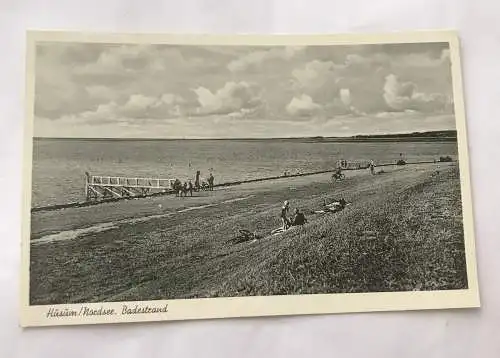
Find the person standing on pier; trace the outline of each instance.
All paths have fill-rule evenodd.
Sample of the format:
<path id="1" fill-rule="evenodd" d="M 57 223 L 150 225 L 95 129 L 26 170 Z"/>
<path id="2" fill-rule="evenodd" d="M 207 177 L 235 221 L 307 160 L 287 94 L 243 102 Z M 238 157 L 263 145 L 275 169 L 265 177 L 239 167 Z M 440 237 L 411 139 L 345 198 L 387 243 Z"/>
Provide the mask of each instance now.
<path id="1" fill-rule="evenodd" d="M 191 197 L 193 196 L 193 185 L 191 181 L 192 180 L 189 180 L 188 187 L 189 192 Z"/>
<path id="2" fill-rule="evenodd" d="M 91 181 L 89 172 L 85 171 L 85 190 L 86 200 L 89 201 L 91 197 L 90 195 L 89 186 L 90 181 Z"/>
<path id="3" fill-rule="evenodd" d="M 195 190 L 199 190 L 200 188 L 200 172 L 199 169 L 196 173 L 195 184 L 194 182 Z"/>
<path id="4" fill-rule="evenodd" d="M 214 177 L 212 173 L 210 173 L 210 175 L 208 179 L 209 189 L 211 191 L 213 191 L 214 181 Z"/>

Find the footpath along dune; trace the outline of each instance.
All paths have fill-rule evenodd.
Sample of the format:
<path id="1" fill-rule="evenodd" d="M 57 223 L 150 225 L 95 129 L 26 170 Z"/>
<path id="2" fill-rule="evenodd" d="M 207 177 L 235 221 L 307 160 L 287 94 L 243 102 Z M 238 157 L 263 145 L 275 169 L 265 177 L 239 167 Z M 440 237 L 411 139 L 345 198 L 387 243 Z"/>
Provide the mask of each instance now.
<path id="1" fill-rule="evenodd" d="M 193 197 L 179 198 L 174 195 L 169 195 L 134 199 L 101 204 L 93 206 L 68 208 L 52 211 L 41 211 L 31 214 L 32 221 L 31 226 L 32 239 L 37 239 L 46 235 L 68 230 L 78 230 L 100 224 L 106 225 L 121 220 L 134 219 L 138 220 L 179 211 L 211 205 L 216 205 L 228 201 L 246 198 L 252 195 L 283 189 L 293 189 L 294 187 L 320 183 L 324 184 L 330 182 L 330 173 L 296 177 L 286 177 L 274 180 L 248 183 L 232 186 L 217 188 L 212 192 L 205 192 L 193 193 Z M 345 171 L 349 177 L 365 176 L 369 174 L 368 170 Z M 390 169 L 384 168 L 384 170 L 400 170 L 404 168 L 394 166 Z M 65 220 L 60 220 L 63 215 Z"/>
<path id="2" fill-rule="evenodd" d="M 170 298 L 340 292 L 359 292 L 379 290 L 438 289 L 464 288 L 467 276 L 459 268 L 464 261 L 463 234 L 461 223 L 460 183 L 457 164 L 447 164 L 431 164 L 383 168 L 387 173 L 371 176 L 368 171 L 348 172 L 347 180 L 331 185 L 328 174 L 250 184 L 223 189 L 194 198 L 157 197 L 64 211 L 64 224 L 57 225 L 53 215 L 63 215 L 54 212 L 32 214 L 31 304 L 139 300 Z M 270 238 L 267 234 L 279 225 L 279 209 L 284 199 L 290 200 L 292 209 L 298 207 L 304 210 L 310 222 L 303 228 Z M 342 197 L 352 204 L 343 211 L 332 215 L 310 215 L 325 202 Z M 256 242 L 235 244 L 230 241 L 241 227 L 255 232 L 267 238 Z M 101 230 L 73 232 L 101 224 Z M 56 235 L 54 240 L 45 240 L 49 234 Z"/>

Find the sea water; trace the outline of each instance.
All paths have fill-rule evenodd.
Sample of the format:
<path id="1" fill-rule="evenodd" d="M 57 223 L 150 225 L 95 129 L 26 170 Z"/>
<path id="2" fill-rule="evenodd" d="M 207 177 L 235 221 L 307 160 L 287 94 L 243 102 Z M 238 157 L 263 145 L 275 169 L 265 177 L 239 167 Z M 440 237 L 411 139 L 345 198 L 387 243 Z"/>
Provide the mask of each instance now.
<path id="1" fill-rule="evenodd" d="M 217 183 L 281 175 L 286 171 L 292 174 L 333 169 L 339 159 L 358 161 L 373 160 L 377 163 L 394 163 L 402 153 L 406 161 L 424 161 L 437 159 L 441 156 L 448 156 L 456 157 L 458 145 L 454 142 L 372 142 L 354 143 L 312 142 L 296 140 L 99 140 L 77 139 L 35 139 L 33 153 L 32 206 L 36 207 L 85 200 L 84 188 L 86 171 L 93 175 L 140 177 L 178 178 L 182 180 L 194 179 L 197 170 L 201 171 L 201 177 L 206 179 L 211 171 Z"/>

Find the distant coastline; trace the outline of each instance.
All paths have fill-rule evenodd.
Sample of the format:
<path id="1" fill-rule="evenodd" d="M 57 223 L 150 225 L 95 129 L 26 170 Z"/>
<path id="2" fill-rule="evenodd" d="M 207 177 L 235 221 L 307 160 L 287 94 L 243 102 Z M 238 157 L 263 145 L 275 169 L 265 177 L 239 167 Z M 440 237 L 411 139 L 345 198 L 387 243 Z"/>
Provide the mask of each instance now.
<path id="1" fill-rule="evenodd" d="M 405 133 L 385 134 L 363 134 L 346 137 L 327 137 L 319 136 L 303 137 L 273 138 L 82 138 L 76 137 L 72 138 L 68 137 L 34 137 L 34 141 L 55 140 L 68 140 L 91 141 L 275 141 L 292 142 L 325 143 L 340 142 L 344 143 L 349 142 L 353 143 L 358 142 L 440 142 L 444 141 L 449 142 L 457 142 L 457 130 L 444 130 L 442 131 L 432 131 Z"/>

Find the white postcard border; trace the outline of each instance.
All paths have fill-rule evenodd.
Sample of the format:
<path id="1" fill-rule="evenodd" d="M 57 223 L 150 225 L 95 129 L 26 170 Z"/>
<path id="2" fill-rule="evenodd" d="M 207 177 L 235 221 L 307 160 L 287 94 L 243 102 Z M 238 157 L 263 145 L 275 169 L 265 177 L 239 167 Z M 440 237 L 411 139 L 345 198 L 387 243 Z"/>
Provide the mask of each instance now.
<path id="1" fill-rule="evenodd" d="M 318 314 L 335 313 L 480 307 L 475 249 L 474 226 L 466 122 L 458 34 L 454 31 L 431 31 L 401 32 L 381 34 L 299 35 L 228 35 L 128 34 L 107 34 L 54 31 L 29 31 L 27 36 L 25 121 L 23 150 L 22 239 L 20 324 L 24 327 L 41 326 L 180 320 L 264 316 Z M 242 297 L 126 302 L 115 302 L 30 306 L 29 301 L 31 182 L 34 110 L 35 42 L 85 42 L 138 44 L 142 43 L 200 45 L 243 45 L 247 46 L 270 45 L 342 45 L 436 42 L 448 42 L 450 46 L 450 57 L 452 65 L 453 90 L 458 142 L 462 197 L 464 233 L 468 279 L 468 290 L 334 294 Z M 128 307 L 125 314 L 123 305 Z M 109 314 L 112 309 L 115 314 Z"/>

